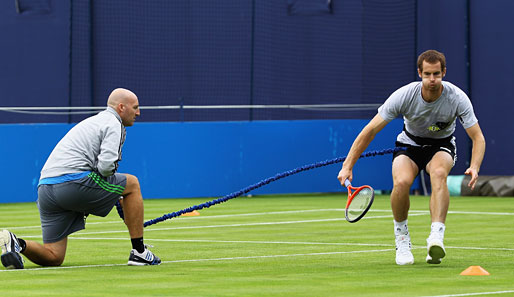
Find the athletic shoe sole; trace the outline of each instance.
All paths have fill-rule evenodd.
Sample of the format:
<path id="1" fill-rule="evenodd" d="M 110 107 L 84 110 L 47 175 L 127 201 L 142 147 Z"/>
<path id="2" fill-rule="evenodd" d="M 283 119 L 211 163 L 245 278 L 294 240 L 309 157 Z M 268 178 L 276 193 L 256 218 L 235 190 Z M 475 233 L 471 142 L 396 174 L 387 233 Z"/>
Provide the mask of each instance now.
<path id="1" fill-rule="evenodd" d="M 410 265 L 414 264 L 414 260 L 409 261 L 405 262 L 399 262 L 397 259 L 396 264 L 401 266 L 406 265 Z"/>
<path id="2" fill-rule="evenodd" d="M 160 262 L 156 262 L 152 264 L 153 263 L 147 263 L 132 261 L 128 261 L 128 266 L 141 266 L 154 265 L 158 265 L 162 264 Z"/>
<path id="3" fill-rule="evenodd" d="M 23 261 L 22 257 L 17 253 L 15 252 L 9 252 L 1 255 L 1 261 L 4 266 L 8 269 L 22 269 L 24 268 Z"/>
<path id="4" fill-rule="evenodd" d="M 446 254 L 444 249 L 441 245 L 437 244 L 434 244 L 428 247 L 428 254 L 426 260 L 427 264 L 439 264 L 441 263 L 441 259 L 445 257 L 445 253 Z"/>
<path id="5" fill-rule="evenodd" d="M 139 262 L 133 261 L 128 261 L 128 265 L 131 266 L 142 266 L 151 265 L 148 263 Z"/>

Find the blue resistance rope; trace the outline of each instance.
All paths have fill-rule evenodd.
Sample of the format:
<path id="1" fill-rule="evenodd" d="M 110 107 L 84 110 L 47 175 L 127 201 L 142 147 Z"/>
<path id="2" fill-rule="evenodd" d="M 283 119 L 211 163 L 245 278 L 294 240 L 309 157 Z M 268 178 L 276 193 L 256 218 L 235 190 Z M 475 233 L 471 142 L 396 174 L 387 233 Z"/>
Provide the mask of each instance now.
<path id="1" fill-rule="evenodd" d="M 160 217 L 148 221 L 144 223 L 144 228 L 151 225 L 173 218 L 178 217 L 183 214 L 202 209 L 211 207 L 211 206 L 222 203 L 234 198 L 238 197 L 272 182 L 297 173 L 304 171 L 329 165 L 342 162 L 346 159 L 346 155 L 345 157 L 340 157 L 333 159 L 302 166 L 276 175 L 244 188 L 220 198 L 197 205 L 178 211 L 166 214 Z M 359 158 L 363 158 L 375 156 L 395 153 L 396 151 L 403 150 L 403 148 L 395 148 L 393 149 L 388 149 L 377 151 L 364 152 Z M 118 213 L 123 220 L 124 218 L 123 209 L 118 201 L 116 205 Z"/>

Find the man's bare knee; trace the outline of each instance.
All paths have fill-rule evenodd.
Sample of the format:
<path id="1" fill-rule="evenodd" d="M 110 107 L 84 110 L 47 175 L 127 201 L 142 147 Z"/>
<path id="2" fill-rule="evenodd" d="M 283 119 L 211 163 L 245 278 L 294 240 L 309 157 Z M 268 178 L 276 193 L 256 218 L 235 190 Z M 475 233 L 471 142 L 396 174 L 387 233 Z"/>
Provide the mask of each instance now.
<path id="1" fill-rule="evenodd" d="M 448 173 L 446 169 L 442 167 L 437 167 L 439 168 L 432 169 L 430 173 L 430 176 L 431 180 L 446 180 Z"/>
<path id="2" fill-rule="evenodd" d="M 408 178 L 396 178 L 394 181 L 394 188 L 398 191 L 402 192 L 406 192 L 408 193 L 412 184 L 412 181 Z"/>

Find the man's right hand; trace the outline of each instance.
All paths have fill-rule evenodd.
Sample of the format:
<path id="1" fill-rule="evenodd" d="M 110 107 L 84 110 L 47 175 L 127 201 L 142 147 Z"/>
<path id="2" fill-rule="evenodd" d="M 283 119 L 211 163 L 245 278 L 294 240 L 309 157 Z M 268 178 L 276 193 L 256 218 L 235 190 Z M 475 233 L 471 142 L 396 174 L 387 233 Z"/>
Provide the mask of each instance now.
<path id="1" fill-rule="evenodd" d="M 347 178 L 350 182 L 351 182 L 353 178 L 352 170 L 350 169 L 348 169 L 343 166 L 341 170 L 339 172 L 338 177 L 337 177 L 343 187 L 345 186 L 344 183 Z"/>

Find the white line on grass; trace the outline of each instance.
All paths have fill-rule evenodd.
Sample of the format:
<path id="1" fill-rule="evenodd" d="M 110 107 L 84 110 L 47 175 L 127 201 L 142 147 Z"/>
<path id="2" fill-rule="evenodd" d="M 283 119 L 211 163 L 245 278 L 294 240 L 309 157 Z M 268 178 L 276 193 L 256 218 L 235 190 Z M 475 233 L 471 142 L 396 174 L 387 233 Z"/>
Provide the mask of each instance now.
<path id="1" fill-rule="evenodd" d="M 202 219 L 212 219 L 230 217 L 255 216 L 271 215 L 280 214 L 289 214 L 300 213 L 315 212 L 338 211 L 345 211 L 345 209 L 312 209 L 308 210 L 301 210 L 281 211 L 271 212 L 249 213 L 238 214 L 216 215 L 203 216 L 187 217 L 181 217 L 181 219 L 191 220 Z M 103 224 L 123 224 L 123 221 L 119 220 L 114 221 L 104 221 L 92 222 L 88 221 L 87 223 L 88 225 Z M 6 229 L 11 229 L 15 230 L 18 229 L 41 228 L 41 225 L 33 225 L 35 226 L 11 227 L 3 227 Z M 370 210 L 370 212 L 374 211 L 381 212 L 392 212 L 389 210 Z M 91 218 L 97 221 L 97 218 L 93 217 Z"/>
<path id="2" fill-rule="evenodd" d="M 506 290 L 508 291 L 503 291 L 485 292 L 470 293 L 456 294 L 445 295 L 427 296 L 423 296 L 426 297 L 448 297 L 467 296 L 488 295 L 498 294 L 513 293 L 514 293 L 514 290 Z"/>
<path id="3" fill-rule="evenodd" d="M 514 214 L 514 213 L 504 212 L 481 212 L 463 211 L 448 211 L 449 214 L 463 214 L 484 215 L 488 215 L 507 216 L 513 216 Z"/>
<path id="4" fill-rule="evenodd" d="M 189 259 L 169 261 L 162 261 L 163 264 L 181 263 L 190 262 L 222 261 L 240 260 L 273 258 L 288 257 L 315 256 L 335 255 L 344 254 L 367 253 L 389 252 L 395 249 L 382 249 L 380 250 L 368 250 L 364 251 L 360 250 L 356 251 L 336 252 L 312 253 L 299 254 L 279 255 L 248 256 L 236 257 L 229 257 L 206 259 Z M 23 269 L 18 269 L 0 270 L 0 272 L 18 272 L 25 271 L 48 270 L 70 269 L 79 268 L 85 268 L 108 267 L 121 266 L 125 266 L 128 264 L 99 264 L 97 265 L 90 265 L 70 266 L 48 267 L 43 267 Z"/>
<path id="5" fill-rule="evenodd" d="M 347 219 L 341 218 L 334 218 L 332 219 L 303 220 L 297 221 L 266 222 L 238 224 L 213 225 L 191 226 L 173 227 L 155 228 L 151 228 L 145 229 L 145 232 L 154 231 L 180 230 L 181 229 L 194 229 L 215 228 L 238 227 L 254 226 L 273 225 L 293 224 L 310 223 L 324 222 L 339 221 L 344 221 Z M 81 235 L 105 234 L 118 233 L 126 233 L 128 230 L 111 230 L 109 231 L 80 232 Z M 386 216 L 369 216 L 362 219 L 390 218 L 392 215 L 388 215 Z M 25 238 L 40 238 L 39 234 L 38 236 L 22 236 Z M 411 216 L 421 215 L 423 214 L 411 214 Z"/>
<path id="6" fill-rule="evenodd" d="M 506 251 L 514 251 L 514 248 L 503 248 L 485 247 L 467 247 L 449 246 L 445 246 L 446 249 L 453 249 L 472 250 L 487 250 Z"/>
<path id="7" fill-rule="evenodd" d="M 343 211 L 346 209 L 339 209 L 319 209 L 301 210 L 283 211 L 271 212 L 249 213 L 237 214 L 217 215 L 213 215 L 189 217 L 183 217 L 179 218 L 185 222 L 189 220 L 208 219 L 224 218 L 229 217 L 256 216 L 284 214 L 304 213 L 311 212 Z M 449 211 L 449 214 L 464 214 L 483 215 L 506 216 L 510 216 L 514 215 L 514 213 L 502 212 L 480 212 L 458 211 Z M 86 225 L 111 224 L 124 224 L 120 219 L 116 221 L 88 221 Z M 22 226 L 2 227 L 3 229 L 14 230 L 41 228 L 41 225 L 34 225 L 32 226 Z M 417 214 L 418 215 L 425 214 L 429 214 L 429 211 L 425 210 L 409 210 L 411 215 Z M 370 213 L 379 212 L 384 212 L 391 213 L 391 210 L 373 209 L 369 211 Z M 393 215 L 385 216 L 380 216 L 370 217 L 369 215 L 363 218 L 365 219 L 376 218 L 388 218 Z M 177 221 L 178 217 L 173 221 Z M 97 217 L 92 219 L 97 220 Z"/>
<path id="8" fill-rule="evenodd" d="M 335 243 L 313 242 L 295 242 L 273 241 L 239 241 L 235 240 L 231 241 L 219 240 L 195 239 L 150 239 L 146 238 L 145 240 L 149 242 L 195 242 L 218 243 L 238 243 L 261 244 L 279 244 L 302 245 L 324 245 L 347 246 L 359 246 L 394 247 L 394 244 L 378 244 L 356 243 Z M 469 247 L 449 246 L 444 247 L 450 249 L 473 250 L 485 250 L 508 251 L 514 251 L 514 248 L 476 247 Z M 86 240 L 119 240 L 124 241 L 128 240 L 126 237 L 122 238 L 91 237 L 82 237 L 78 234 L 74 236 L 69 237 L 73 239 Z M 427 246 L 412 245 L 412 248 L 419 249 L 425 249 Z"/>
<path id="9" fill-rule="evenodd" d="M 261 244 L 274 244 L 297 245 L 324 245 L 347 246 L 362 246 L 385 247 L 392 247 L 395 245 L 389 244 L 377 244 L 355 243 L 337 243 L 315 242 L 295 242 L 273 241 L 253 241 L 221 240 L 193 239 L 151 239 L 145 238 L 145 241 L 150 242 L 194 242 L 217 243 L 238 243 Z M 129 240 L 126 237 L 122 238 L 91 237 L 86 237 L 73 236 L 69 237 L 73 239 L 86 240 L 118 240 L 125 241 Z"/>

